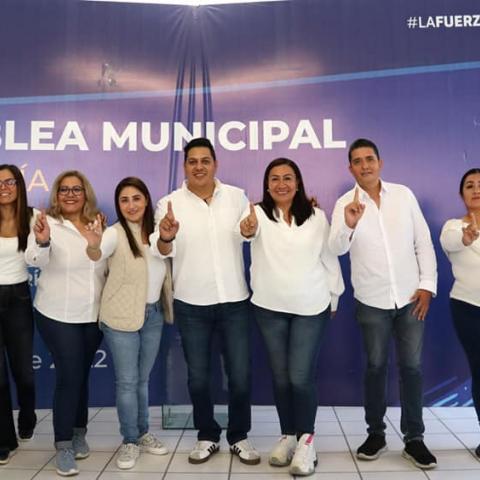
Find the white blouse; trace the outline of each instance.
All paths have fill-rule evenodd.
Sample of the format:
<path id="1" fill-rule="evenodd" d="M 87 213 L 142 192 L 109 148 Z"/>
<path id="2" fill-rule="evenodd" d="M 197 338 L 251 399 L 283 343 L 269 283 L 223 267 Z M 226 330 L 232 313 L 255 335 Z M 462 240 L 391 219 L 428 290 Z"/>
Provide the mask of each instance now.
<path id="1" fill-rule="evenodd" d="M 106 260 L 102 260 L 98 262 L 91 261 L 86 254 L 87 241 L 69 220 L 55 219 L 47 215 L 47 219 L 51 232 L 51 242 L 50 247 L 42 248 L 37 245 L 33 231 L 30 233 L 25 258 L 28 264 L 40 268 L 41 270 L 34 302 L 35 308 L 45 316 L 58 321 L 75 324 L 97 322 L 101 292 L 105 281 Z"/>
<path id="2" fill-rule="evenodd" d="M 480 239 L 476 239 L 470 246 L 465 246 L 462 241 L 463 233 L 462 228 L 468 225 L 461 219 L 450 219 L 443 226 L 440 238 L 441 245 L 452 265 L 452 269 L 455 280 L 450 295 L 451 298 L 466 302 L 480 307 Z"/>
<path id="3" fill-rule="evenodd" d="M 329 226 L 327 218 L 322 210 L 315 208 L 315 213 L 300 226 L 296 225 L 293 218 L 290 226 L 283 218 L 283 215 L 276 216 L 278 222 L 271 221 L 260 206 L 254 206 L 259 225 L 255 236 L 251 240 L 251 270 L 252 303 L 266 309 L 300 315 L 315 315 L 325 310 L 331 302 L 332 311 L 337 310 L 338 298 L 345 290 L 338 258 L 330 250 L 328 246 Z M 249 214 L 249 208 L 244 212 L 243 219 Z"/>

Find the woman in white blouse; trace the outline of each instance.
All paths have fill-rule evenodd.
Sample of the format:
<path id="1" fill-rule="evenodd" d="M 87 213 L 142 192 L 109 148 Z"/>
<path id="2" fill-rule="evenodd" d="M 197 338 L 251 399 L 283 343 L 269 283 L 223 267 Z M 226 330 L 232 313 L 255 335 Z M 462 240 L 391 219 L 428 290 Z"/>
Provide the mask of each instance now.
<path id="1" fill-rule="evenodd" d="M 263 200 L 257 206 L 250 205 L 250 213 L 239 223 L 242 236 L 251 240 L 251 285 L 253 292 L 252 298 L 256 319 L 266 344 L 273 375 L 275 401 L 280 421 L 282 436 L 271 452 L 269 460 L 270 464 L 280 466 L 290 465 L 290 472 L 295 475 L 308 475 L 313 473 L 317 461 L 313 441 L 314 425 L 317 408 L 317 394 L 315 380 L 316 365 L 321 341 L 328 320 L 335 311 L 344 286 L 338 259 L 328 249 L 329 224 L 323 211 L 313 206 L 311 200 L 306 195 L 300 170 L 292 160 L 280 158 L 270 162 L 265 172 L 263 184 Z"/>
<path id="2" fill-rule="evenodd" d="M 472 168 L 463 175 L 460 184 L 460 194 L 465 205 L 466 213 L 462 218 L 449 219 L 443 226 L 440 238 L 440 242 L 452 265 L 453 274 L 455 279 L 450 295 L 450 304 L 453 321 L 457 334 L 466 354 L 470 366 L 472 378 L 472 396 L 478 419 L 480 422 L 480 278 L 480 243 L 479 239 L 480 213 L 480 168 Z M 480 459 L 480 444 L 475 451 L 476 456 Z"/>
<path id="3" fill-rule="evenodd" d="M 6 464 L 18 446 L 13 417 L 7 365 L 7 358 L 16 385 L 19 408 L 18 423 L 18 435 L 21 442 L 31 439 L 36 422 L 34 375 L 32 365 L 33 333 L 33 317 L 27 267 L 24 257 L 33 211 L 28 206 L 24 179 L 19 169 L 14 165 L 0 165 L 0 464 Z"/>
<path id="4" fill-rule="evenodd" d="M 105 262 L 92 262 L 85 252 L 90 238 L 94 235 L 88 225 L 94 220 L 101 221 L 92 187 L 84 175 L 77 170 L 62 172 L 55 180 L 51 190 L 50 205 L 47 212 L 38 215 L 32 232 L 29 237 L 25 257 L 28 264 L 41 268 L 41 273 L 34 302 L 34 315 L 39 332 L 51 354 L 55 365 L 56 379 L 53 406 L 53 420 L 55 440 L 57 473 L 64 476 L 78 474 L 78 469 L 75 460 L 87 457 L 90 453 L 85 438 L 88 416 L 88 383 L 91 364 L 102 336 L 97 324 L 100 297 L 105 277 Z"/>
<path id="5" fill-rule="evenodd" d="M 127 177 L 118 184 L 115 191 L 115 206 L 118 222 L 107 229 L 103 235 L 97 225 L 95 230 L 98 235 L 96 242 L 91 243 L 87 252 L 92 260 L 108 258 L 108 276 L 102 296 L 99 316 L 101 329 L 112 355 L 116 379 L 116 403 L 123 442 L 116 459 L 117 466 L 122 469 L 128 469 L 134 466 L 141 450 L 160 455 L 168 453 L 167 448 L 149 431 L 148 412 L 148 399 L 149 377 L 159 349 L 164 319 L 171 324 L 173 305 L 170 266 L 155 248 L 150 250 L 149 237 L 154 231 L 154 216 L 150 194 L 143 181 L 135 177 Z M 163 307 L 160 302 L 161 292 Z"/>

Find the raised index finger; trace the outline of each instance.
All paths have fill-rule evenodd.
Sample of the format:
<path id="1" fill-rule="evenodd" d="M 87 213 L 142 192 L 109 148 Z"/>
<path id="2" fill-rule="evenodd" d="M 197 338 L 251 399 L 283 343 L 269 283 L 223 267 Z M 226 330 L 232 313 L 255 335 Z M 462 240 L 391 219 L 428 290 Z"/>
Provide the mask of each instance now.
<path id="1" fill-rule="evenodd" d="M 357 186 L 355 189 L 355 190 L 353 202 L 355 203 L 359 203 L 359 191 Z"/>
<path id="2" fill-rule="evenodd" d="M 253 203 L 251 202 L 249 203 L 250 215 L 255 216 L 256 216 L 256 215 Z"/>
<path id="3" fill-rule="evenodd" d="M 478 225 L 477 223 L 475 214 L 472 212 L 470 212 L 470 215 L 472 222 L 473 227 L 477 230 L 478 230 Z"/>
<path id="4" fill-rule="evenodd" d="M 173 211 L 173 209 L 171 201 L 168 201 L 167 204 L 167 216 L 168 218 L 173 220 L 175 219 Z"/>

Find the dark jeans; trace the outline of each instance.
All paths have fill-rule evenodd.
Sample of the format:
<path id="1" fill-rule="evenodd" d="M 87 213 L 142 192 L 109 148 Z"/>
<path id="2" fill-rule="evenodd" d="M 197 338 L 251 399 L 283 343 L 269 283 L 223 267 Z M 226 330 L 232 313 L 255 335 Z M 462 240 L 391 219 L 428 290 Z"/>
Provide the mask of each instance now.
<path id="1" fill-rule="evenodd" d="M 466 354 L 470 368 L 472 377 L 472 396 L 478 419 L 480 420 L 480 307 L 455 299 L 450 299 L 450 306 L 454 324 L 458 337 Z"/>
<path id="2" fill-rule="evenodd" d="M 273 375 L 274 392 L 275 402 L 280 421 L 281 430 L 284 435 L 300 435 L 304 433 L 314 433 L 314 425 L 318 403 L 317 392 L 315 377 L 318 356 L 323 335 L 330 316 L 330 307 L 319 314 L 310 316 L 305 316 L 273 311 L 256 306 L 254 306 L 255 317 L 265 342 Z"/>
<path id="3" fill-rule="evenodd" d="M 20 430 L 31 430 L 36 426 L 35 403 L 35 394 L 34 375 L 32 363 L 33 341 L 33 319 L 31 298 L 28 283 L 24 282 L 19 284 L 0 286 L 0 450 L 14 450 L 18 447 L 13 418 L 7 364 L 7 359 L 16 385 L 19 408 L 18 426 Z"/>
<path id="4" fill-rule="evenodd" d="M 56 371 L 56 381 L 53 405 L 53 424 L 56 443 L 62 442 L 62 446 L 67 446 L 72 440 L 74 428 L 86 428 L 88 420 L 88 382 L 91 365 L 96 351 L 102 338 L 102 334 L 96 323 L 71 324 L 51 319 L 34 309 L 35 320 L 41 336 L 52 356 Z"/>
<path id="5" fill-rule="evenodd" d="M 422 387 L 421 357 L 423 343 L 424 321 L 420 321 L 412 315 L 414 304 L 409 304 L 399 309 L 381 309 L 368 306 L 356 300 L 356 317 L 362 331 L 365 350 L 367 355 L 367 367 L 364 380 L 365 417 L 369 433 L 384 435 L 386 426 L 384 422 L 384 417 L 386 410 L 386 390 L 388 367 L 389 343 L 392 336 L 395 342 L 400 381 L 400 392 L 401 414 L 400 428 L 404 436 L 404 442 L 423 439 L 424 427 L 422 416 L 422 402 L 423 398 Z"/>
<path id="6" fill-rule="evenodd" d="M 246 438 L 251 426 L 251 414 L 250 399 L 251 385 L 250 362 L 250 310 L 248 301 L 235 302 L 203 306 L 197 306 L 175 300 L 174 305 L 176 322 L 179 329 L 188 370 L 188 387 L 193 407 L 194 425 L 198 431 L 198 440 L 220 441 L 221 428 L 214 418 L 214 406 L 210 389 L 212 340 L 216 329 L 220 335 L 222 352 L 227 377 L 229 394 L 227 439 L 230 445 Z"/>

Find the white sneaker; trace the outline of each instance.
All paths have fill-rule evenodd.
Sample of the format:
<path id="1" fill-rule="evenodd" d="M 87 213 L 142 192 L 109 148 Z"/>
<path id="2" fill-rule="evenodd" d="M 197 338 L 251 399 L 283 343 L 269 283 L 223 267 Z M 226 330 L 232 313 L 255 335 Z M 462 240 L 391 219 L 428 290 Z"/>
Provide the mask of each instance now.
<path id="1" fill-rule="evenodd" d="M 164 455 L 168 453 L 168 450 L 162 443 L 154 434 L 148 432 L 138 439 L 138 444 L 142 451 L 146 451 L 146 452 L 158 455 Z"/>
<path id="2" fill-rule="evenodd" d="M 312 434 L 303 434 L 299 440 L 293 458 L 291 462 L 289 471 L 291 475 L 307 476 L 313 474 L 315 470 L 315 466 L 317 465 L 317 458 L 313 440 L 314 438 Z"/>
<path id="3" fill-rule="evenodd" d="M 136 462 L 140 455 L 140 449 L 138 445 L 131 443 L 126 444 L 122 444 L 118 453 L 116 461 L 116 464 L 119 469 L 130 469 L 134 467 Z"/>
<path id="4" fill-rule="evenodd" d="M 189 455 L 188 459 L 189 463 L 194 464 L 198 464 L 206 462 L 213 454 L 219 451 L 219 443 L 208 441 L 197 441 L 196 445 Z"/>
<path id="5" fill-rule="evenodd" d="M 261 459 L 259 454 L 253 447 L 247 439 L 242 440 L 237 442 L 230 446 L 230 451 L 239 457 L 240 462 L 249 465 L 255 465 L 260 463 Z"/>
<path id="6" fill-rule="evenodd" d="M 269 460 L 269 464 L 273 466 L 286 466 L 290 464 L 296 448 L 297 444 L 296 435 L 283 435 L 278 441 L 274 447 L 270 454 Z"/>

